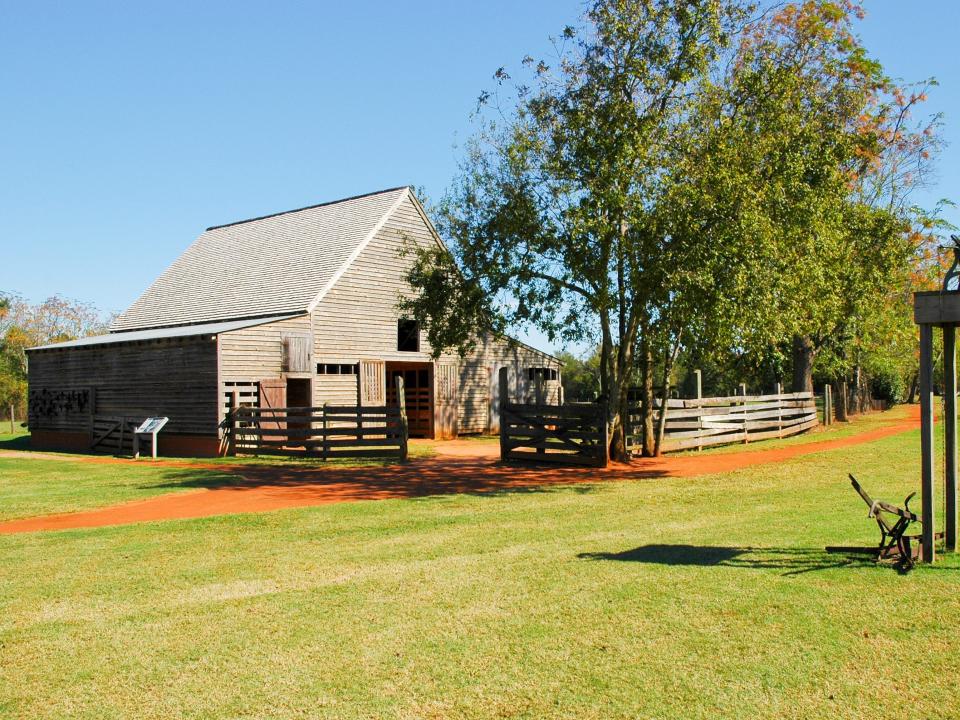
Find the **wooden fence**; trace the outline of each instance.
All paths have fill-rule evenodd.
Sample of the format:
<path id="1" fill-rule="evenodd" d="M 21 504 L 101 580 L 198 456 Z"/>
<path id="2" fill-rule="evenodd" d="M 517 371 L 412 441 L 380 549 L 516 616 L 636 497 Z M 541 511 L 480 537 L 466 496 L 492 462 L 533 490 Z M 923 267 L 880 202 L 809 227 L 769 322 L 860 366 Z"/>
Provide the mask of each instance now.
<path id="1" fill-rule="evenodd" d="M 279 408 L 241 407 L 230 413 L 229 444 L 230 453 L 249 454 L 286 454 L 315 455 L 325 459 L 337 457 L 394 457 L 400 460 L 407 459 L 408 443 L 408 427 L 405 414 L 400 406 L 342 406 L 326 405 L 321 407 L 297 407 Z"/>
<path id="2" fill-rule="evenodd" d="M 748 396 L 744 395 L 691 399 L 668 399 L 665 431 L 662 451 L 670 451 L 790 436 L 807 430 L 818 425 L 818 414 L 813 393 L 806 392 Z M 640 407 L 631 407 L 629 441 L 631 448 L 639 447 Z"/>
<path id="3" fill-rule="evenodd" d="M 407 459 L 409 434 L 403 377 L 397 377 L 395 394 L 396 405 L 326 405 L 319 407 L 280 407 L 238 406 L 238 397 L 232 394 L 225 422 L 227 449 L 229 454 L 275 454 L 319 456 L 325 459 L 337 457 L 392 457 L 402 461 Z"/>
<path id="4" fill-rule="evenodd" d="M 133 445 L 134 431 L 142 422 L 144 418 L 131 418 L 115 416 L 97 416 L 92 417 L 92 433 L 90 449 L 119 455 L 126 454 L 133 454 Z"/>
<path id="5" fill-rule="evenodd" d="M 512 403 L 501 403 L 500 442 L 502 460 L 529 460 L 540 462 L 581 465 L 606 467 L 608 439 L 605 407 L 594 403 L 577 403 L 560 406 Z"/>
<path id="6" fill-rule="evenodd" d="M 608 438 L 605 406 L 595 403 L 575 403 L 560 405 L 514 403 L 509 401 L 509 386 L 506 368 L 502 368 L 499 375 L 500 409 L 500 448 L 502 461 L 521 460 L 550 463 L 604 467 L 608 460 Z M 542 393 L 538 392 L 536 397 L 543 398 Z"/>

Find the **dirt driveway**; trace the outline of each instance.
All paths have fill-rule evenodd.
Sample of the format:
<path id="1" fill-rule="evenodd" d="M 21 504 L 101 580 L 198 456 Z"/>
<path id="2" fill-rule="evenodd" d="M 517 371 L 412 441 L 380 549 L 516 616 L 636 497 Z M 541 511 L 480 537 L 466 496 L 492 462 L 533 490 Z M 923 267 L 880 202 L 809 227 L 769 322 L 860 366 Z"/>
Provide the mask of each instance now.
<path id="1" fill-rule="evenodd" d="M 723 453 L 671 455 L 600 469 L 498 464 L 498 445 L 466 439 L 435 444 L 436 457 L 412 460 L 409 464 L 383 467 L 327 468 L 304 466 L 197 465 L 162 461 L 157 465 L 196 468 L 203 467 L 236 473 L 236 479 L 228 485 L 174 493 L 88 511 L 50 515 L 0 522 L 0 534 L 114 525 L 273 510 L 345 502 L 469 492 L 493 492 L 497 490 L 557 484 L 589 483 L 613 480 L 683 477 L 724 472 L 762 464 L 782 462 L 793 457 L 870 442 L 919 427 L 919 409 L 911 406 L 908 418 L 901 417 L 887 425 L 843 438 L 829 439 L 773 449 Z M 134 461 L 116 458 L 84 457 L 82 462 L 130 464 Z M 0 455 L 50 459 L 49 455 L 0 451 Z"/>

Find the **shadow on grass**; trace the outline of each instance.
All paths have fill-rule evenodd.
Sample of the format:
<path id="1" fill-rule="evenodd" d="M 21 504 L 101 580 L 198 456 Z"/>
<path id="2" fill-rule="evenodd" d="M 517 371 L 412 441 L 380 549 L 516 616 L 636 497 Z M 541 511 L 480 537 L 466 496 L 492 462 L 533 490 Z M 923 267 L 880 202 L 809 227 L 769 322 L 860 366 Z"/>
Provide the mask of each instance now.
<path id="1" fill-rule="evenodd" d="M 247 465 L 224 466 L 222 470 L 206 470 L 190 474 L 165 476 L 158 482 L 140 485 L 141 489 L 184 488 L 190 487 L 230 491 L 239 491 L 265 487 L 285 490 L 302 498 L 353 500 L 368 499 L 426 499 L 456 494 L 467 494 L 482 497 L 495 497 L 516 494 L 551 493 L 562 492 L 584 494 L 596 492 L 600 486 L 587 475 L 576 469 L 567 469 L 506 466 L 489 462 L 466 462 L 460 460 L 449 462 L 410 463 L 392 466 L 314 468 L 307 466 L 291 466 L 287 467 Z"/>
<path id="2" fill-rule="evenodd" d="M 783 575 L 795 575 L 821 570 L 845 567 L 872 567 L 877 565 L 871 559 L 861 556 L 845 556 L 831 555 L 821 550 L 797 548 L 703 546 L 680 544 L 651 544 L 616 553 L 608 552 L 580 553 L 577 557 L 586 560 L 633 562 L 675 566 L 730 567 L 760 570 L 784 570 Z"/>
<path id="3" fill-rule="evenodd" d="M 27 451 L 31 450 L 29 433 L 12 437 L 0 439 L 0 449 L 9 450 Z"/>

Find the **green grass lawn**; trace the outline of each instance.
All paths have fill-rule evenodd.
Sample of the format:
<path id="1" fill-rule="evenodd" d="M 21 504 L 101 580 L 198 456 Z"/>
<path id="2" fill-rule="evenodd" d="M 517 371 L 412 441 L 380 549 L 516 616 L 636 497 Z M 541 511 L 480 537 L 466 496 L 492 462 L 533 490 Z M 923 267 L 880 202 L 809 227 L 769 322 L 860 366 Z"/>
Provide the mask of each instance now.
<path id="1" fill-rule="evenodd" d="M 0 520 L 89 509 L 117 503 L 148 498 L 160 494 L 195 489 L 206 484 L 229 484 L 237 479 L 235 473 L 193 469 L 186 463 L 183 469 L 151 467 L 146 463 L 132 464 L 92 464 L 65 457 L 61 459 L 24 459 L 0 456 Z"/>
<path id="2" fill-rule="evenodd" d="M 846 471 L 855 471 L 873 495 L 896 502 L 918 485 L 919 433 L 913 432 L 872 443 L 722 475 L 595 484 L 530 491 L 346 504 L 260 514 L 0 537 L 0 718 L 251 718 L 946 718 L 959 717 L 960 561 L 953 557 L 902 576 L 888 567 L 826 555 L 823 545 L 874 542 L 865 507 L 846 482 Z M 21 461 L 26 473 L 50 473 L 55 462 Z M 162 479 L 170 469 L 143 467 L 141 484 Z M 56 484 L 43 477 L 39 483 L 54 494 Z M 107 466 L 85 466 L 93 477 Z"/>

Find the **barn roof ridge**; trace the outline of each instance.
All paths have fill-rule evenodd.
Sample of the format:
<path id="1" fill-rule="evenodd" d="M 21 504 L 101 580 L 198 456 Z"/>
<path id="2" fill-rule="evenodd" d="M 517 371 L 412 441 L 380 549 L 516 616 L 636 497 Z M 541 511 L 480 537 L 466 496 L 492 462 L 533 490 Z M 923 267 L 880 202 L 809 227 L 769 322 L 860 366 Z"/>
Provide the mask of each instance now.
<path id="1" fill-rule="evenodd" d="M 263 220 L 304 211 L 361 199 L 377 195 L 393 192 L 404 189 L 412 189 L 412 185 L 402 185 L 376 191 L 359 194 L 334 200 L 318 203 L 289 210 L 282 211 L 207 227 L 205 231 L 210 231 Z"/>
<path id="2" fill-rule="evenodd" d="M 154 281 L 110 326 L 111 332 L 224 320 L 231 318 L 309 311 L 344 273 L 375 234 L 405 199 L 414 197 L 409 185 L 397 187 L 207 229 L 168 266 Z"/>

